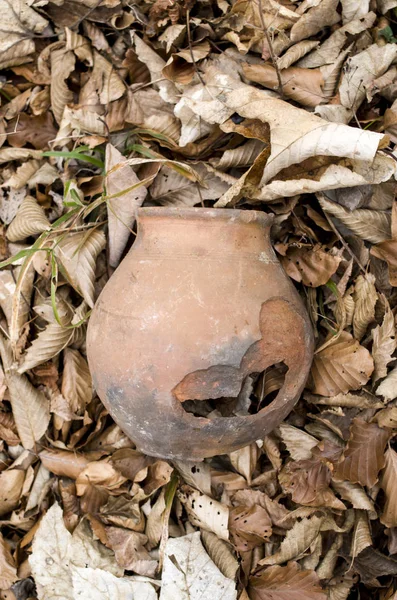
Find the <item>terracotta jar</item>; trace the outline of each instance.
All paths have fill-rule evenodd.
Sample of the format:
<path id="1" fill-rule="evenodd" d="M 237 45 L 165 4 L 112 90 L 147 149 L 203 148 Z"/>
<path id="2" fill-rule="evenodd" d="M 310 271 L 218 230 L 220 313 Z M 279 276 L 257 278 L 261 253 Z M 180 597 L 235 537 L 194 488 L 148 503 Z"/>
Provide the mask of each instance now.
<path id="1" fill-rule="evenodd" d="M 95 387 L 101 399 L 114 419 L 140 450 L 149 455 L 186 460 L 196 460 L 233 451 L 266 435 L 286 417 L 298 399 L 309 372 L 313 351 L 312 332 L 307 314 L 296 290 L 282 269 L 270 244 L 271 216 L 262 212 L 222 209 L 192 208 L 156 208 L 141 208 L 138 213 L 138 234 L 132 248 L 104 288 L 93 311 L 88 328 L 88 357 Z M 224 416 L 218 411 L 203 417 L 188 411 L 185 407 L 219 403 L 239 403 L 249 378 L 280 362 L 288 367 L 283 385 L 274 400 L 255 414 Z"/>

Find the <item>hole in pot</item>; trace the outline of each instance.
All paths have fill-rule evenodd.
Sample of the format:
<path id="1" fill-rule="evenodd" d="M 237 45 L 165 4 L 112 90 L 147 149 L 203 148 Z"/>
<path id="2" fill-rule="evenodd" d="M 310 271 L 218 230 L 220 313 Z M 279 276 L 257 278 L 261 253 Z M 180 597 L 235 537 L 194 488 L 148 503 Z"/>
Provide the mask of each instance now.
<path id="1" fill-rule="evenodd" d="M 279 390 L 283 387 L 288 369 L 284 362 L 271 365 L 264 371 L 260 373 L 251 373 L 245 379 L 237 396 L 223 396 L 215 398 L 199 399 L 186 399 L 180 403 L 185 411 L 197 417 L 204 417 L 208 418 L 242 416 L 254 415 L 267 406 L 271 404 L 276 397 Z"/>

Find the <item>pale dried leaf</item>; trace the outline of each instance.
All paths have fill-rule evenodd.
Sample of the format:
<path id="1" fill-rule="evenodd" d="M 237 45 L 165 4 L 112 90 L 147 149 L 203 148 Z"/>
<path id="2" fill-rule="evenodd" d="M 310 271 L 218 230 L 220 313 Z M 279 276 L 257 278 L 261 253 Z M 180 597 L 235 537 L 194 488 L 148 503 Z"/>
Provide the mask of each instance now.
<path id="1" fill-rule="evenodd" d="M 353 318 L 353 328 L 354 336 L 358 341 L 363 337 L 370 323 L 374 322 L 375 316 L 375 307 L 378 297 L 375 285 L 375 277 L 372 273 L 365 275 L 358 275 L 356 282 L 353 297 L 355 304 Z"/>
<path id="2" fill-rule="evenodd" d="M 69 88 L 66 81 L 74 69 L 76 60 L 73 51 L 69 50 L 65 47 L 54 49 L 51 53 L 51 107 L 55 118 L 58 123 L 61 123 L 65 106 L 73 102 L 73 93 Z"/>
<path id="3" fill-rule="evenodd" d="M 372 82 L 386 71 L 397 56 L 397 49 L 396 44 L 388 44 L 381 46 L 374 44 L 354 56 L 348 58 L 344 66 L 342 79 L 339 88 L 340 102 L 344 107 L 354 111 L 358 109 L 365 98 L 367 89 L 371 87 Z M 357 4 L 362 4 L 361 0 L 356 0 Z"/>
<path id="4" fill-rule="evenodd" d="M 265 144 L 261 140 L 253 139 L 234 149 L 226 150 L 220 158 L 210 159 L 210 163 L 220 170 L 226 170 L 232 167 L 239 167 L 250 166 L 255 160 L 265 147 Z"/>
<path id="5" fill-rule="evenodd" d="M 212 173 L 206 168 L 204 164 L 196 164 L 195 170 L 205 183 L 205 187 L 197 182 L 191 181 L 177 172 L 164 167 L 162 167 L 150 188 L 150 194 L 153 199 L 161 205 L 184 206 L 192 207 L 198 204 L 201 204 L 203 200 L 217 200 L 230 186 L 214 173 Z"/>
<path id="6" fill-rule="evenodd" d="M 164 487 L 161 491 L 159 496 L 154 504 L 151 509 L 146 521 L 145 533 L 151 546 L 155 547 L 159 544 L 162 537 L 164 526 L 164 519 L 166 507 Z"/>
<path id="7" fill-rule="evenodd" d="M 165 553 L 160 600 L 208 600 L 237 600 L 237 593 L 234 580 L 225 577 L 208 556 L 200 540 L 200 533 L 196 532 L 182 537 L 168 540 L 165 549 Z"/>
<path id="8" fill-rule="evenodd" d="M 377 396 L 383 396 L 386 401 L 394 400 L 397 396 L 397 367 L 393 368 L 387 376 L 380 384 L 377 388 L 375 392 Z"/>
<path id="9" fill-rule="evenodd" d="M 372 514 L 371 516 L 376 514 L 374 505 L 371 499 L 367 495 L 364 489 L 359 484 L 348 481 L 341 481 L 333 480 L 331 483 L 332 488 L 345 500 L 349 501 L 355 509 L 365 510 Z"/>
<path id="10" fill-rule="evenodd" d="M 381 522 L 388 527 L 397 527 L 397 453 L 390 447 L 386 450 L 385 457 L 386 461 L 384 470 L 381 479 L 381 486 L 384 491 L 386 497 L 386 501 L 383 512 L 380 518 Z"/>
<path id="11" fill-rule="evenodd" d="M 26 507 L 26 511 L 28 511 L 35 507 L 39 505 L 42 500 L 44 495 L 47 490 L 48 484 L 51 478 L 51 474 L 49 470 L 41 463 L 36 475 L 34 482 L 31 489 Z"/>
<path id="12" fill-rule="evenodd" d="M 2 69 L 27 62 L 32 59 L 31 55 L 35 52 L 35 47 L 33 34 L 39 34 L 48 26 L 48 21 L 31 8 L 30 3 L 25 0 L 13 0 L 12 3 L 6 0 L 1 0 L 0 7 L 2 18 L 2 34 L 0 44 L 0 68 Z"/>
<path id="13" fill-rule="evenodd" d="M 235 470 L 240 474 L 246 479 L 248 484 L 251 485 L 252 475 L 255 469 L 257 461 L 259 457 L 259 451 L 258 447 L 255 442 L 229 454 L 230 461 Z"/>
<path id="14" fill-rule="evenodd" d="M 323 519 L 316 516 L 309 518 L 304 518 L 300 521 L 296 522 L 292 529 L 289 530 L 281 543 L 279 550 L 274 554 L 259 561 L 259 565 L 274 565 L 283 563 L 301 556 L 311 545 L 318 535 L 320 531 Z"/>
<path id="15" fill-rule="evenodd" d="M 358 389 L 367 382 L 373 371 L 374 366 L 372 358 L 367 349 L 362 346 L 348 333 L 343 331 L 337 339 L 315 355 L 313 362 L 311 372 L 312 382 L 312 388 L 314 392 L 323 396 L 334 396 L 341 392 L 344 393 Z"/>
<path id="16" fill-rule="evenodd" d="M 287 50 L 283 56 L 277 59 L 277 65 L 280 70 L 286 69 L 310 52 L 315 48 L 319 46 L 320 42 L 316 41 L 308 40 L 304 40 L 295 44 Z"/>
<path id="17" fill-rule="evenodd" d="M 391 225 L 390 214 L 383 211 L 376 211 L 364 209 L 358 209 L 350 211 L 339 205 L 333 202 L 328 201 L 324 196 L 318 198 L 321 206 L 325 212 L 336 217 L 355 234 L 362 239 L 366 240 L 375 244 L 391 239 Z"/>
<path id="18" fill-rule="evenodd" d="M 18 370 L 18 373 L 24 373 L 28 370 L 50 360 L 56 356 L 72 341 L 74 334 L 74 329 L 62 326 L 57 323 L 50 323 L 44 330 L 40 331 L 37 337 L 24 355 L 22 363 Z"/>
<path id="19" fill-rule="evenodd" d="M 385 377 L 387 374 L 387 365 L 391 362 L 393 354 L 396 348 L 396 334 L 394 320 L 394 316 L 389 306 L 388 306 L 381 325 L 376 327 L 372 332 L 373 341 L 372 354 L 375 367 L 373 375 L 373 381 L 375 382 L 379 379 Z"/>
<path id="20" fill-rule="evenodd" d="M 353 419 L 350 431 L 350 437 L 343 455 L 335 471 L 334 479 L 343 480 L 348 480 L 352 482 L 371 487 L 377 482 L 379 471 L 383 468 L 385 460 L 384 455 L 384 449 L 390 436 L 390 432 L 379 427 L 374 423 L 367 423 L 358 417 Z"/>
<path id="21" fill-rule="evenodd" d="M 269 541 L 272 534 L 272 525 L 271 520 L 266 509 L 259 505 L 254 504 L 249 506 L 243 505 L 238 505 L 230 509 L 229 516 L 229 524 L 231 539 L 236 550 L 240 552 L 245 552 L 262 545 L 264 541 Z"/>
<path id="22" fill-rule="evenodd" d="M 72 536 L 66 528 L 63 519 L 62 509 L 55 503 L 43 517 L 33 539 L 32 552 L 29 561 L 38 591 L 39 600 L 53 600 L 54 596 L 65 600 L 74 600 L 78 597 L 73 588 L 72 579 L 72 567 L 79 567 L 104 568 L 116 574 L 122 573 L 116 564 L 111 552 L 89 537 L 88 523 L 77 528 Z"/>
<path id="23" fill-rule="evenodd" d="M 172 461 L 182 476 L 185 482 L 194 487 L 204 494 L 211 496 L 211 468 L 209 464 L 205 462 L 193 463 L 195 462 L 186 462 L 178 460 Z"/>
<path id="24" fill-rule="evenodd" d="M 342 13 L 343 23 L 347 23 L 354 19 L 358 19 L 364 17 L 368 13 L 369 9 L 370 0 L 341 0 L 342 8 Z"/>
<path id="25" fill-rule="evenodd" d="M 340 0 L 322 0 L 316 7 L 316 5 L 303 14 L 298 22 L 294 24 L 291 30 L 291 41 L 296 42 L 305 39 L 314 35 L 320 31 L 326 26 L 332 26 L 339 22 L 340 16 L 336 10 Z"/>
<path id="26" fill-rule="evenodd" d="M 7 229 L 7 238 L 12 242 L 23 240 L 30 236 L 39 234 L 49 229 L 50 227 L 50 223 L 46 217 L 43 210 L 38 204 L 34 198 L 30 196 L 26 196 L 17 212 L 15 217 Z"/>
<path id="27" fill-rule="evenodd" d="M 187 511 L 190 520 L 192 524 L 214 533 L 220 538 L 226 541 L 229 540 L 228 522 L 229 516 L 229 511 L 228 507 L 213 499 L 208 496 L 201 493 L 185 484 L 178 492 L 178 497 L 185 507 Z"/>
<path id="28" fill-rule="evenodd" d="M 367 514 L 364 511 L 358 510 L 355 513 L 355 523 L 351 545 L 350 555 L 354 558 L 360 554 L 366 547 L 372 546 L 372 540 L 369 527 L 368 518 Z"/>
<path id="29" fill-rule="evenodd" d="M 107 196 L 117 195 L 118 197 L 108 198 L 107 202 L 107 206 L 109 233 L 109 263 L 112 267 L 116 267 L 119 263 L 135 221 L 138 208 L 142 205 L 147 193 L 147 189 L 143 186 L 127 191 L 135 184 L 139 184 L 140 181 L 135 172 L 128 164 L 127 160 L 118 149 L 108 143 L 106 150 L 106 190 Z"/>
<path id="30" fill-rule="evenodd" d="M 157 600 L 157 595 L 155 589 L 150 583 L 143 581 L 136 581 L 126 577 L 120 578 L 113 575 L 106 570 L 90 568 L 84 568 L 72 566 L 71 571 L 73 583 L 74 596 L 74 600 L 82 599 L 87 600 L 126 600 Z"/>
<path id="31" fill-rule="evenodd" d="M 294 460 L 305 460 L 312 457 L 312 449 L 319 443 L 317 439 L 304 431 L 283 422 L 280 424 L 279 429 L 282 440 L 285 444 L 289 453 Z"/>
<path id="32" fill-rule="evenodd" d="M 103 231 L 96 229 L 92 229 L 87 232 L 84 231 L 67 235 L 58 243 L 55 249 L 55 253 L 61 264 L 70 283 L 83 298 L 92 309 L 94 305 L 94 286 L 96 259 L 106 245 L 106 239 Z"/>

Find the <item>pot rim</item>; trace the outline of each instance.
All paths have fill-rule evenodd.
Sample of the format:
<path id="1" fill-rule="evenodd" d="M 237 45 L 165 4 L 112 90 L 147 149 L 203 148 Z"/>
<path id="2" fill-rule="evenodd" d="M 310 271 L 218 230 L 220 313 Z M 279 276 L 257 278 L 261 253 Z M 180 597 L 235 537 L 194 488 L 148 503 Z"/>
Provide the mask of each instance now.
<path id="1" fill-rule="evenodd" d="M 273 222 L 274 218 L 274 214 L 253 210 L 229 209 L 219 208 L 197 207 L 193 208 L 187 207 L 140 207 L 137 212 L 138 218 L 157 217 L 197 220 L 214 220 L 228 220 L 231 222 L 238 222 L 248 224 L 257 222 L 264 226 L 270 226 Z"/>

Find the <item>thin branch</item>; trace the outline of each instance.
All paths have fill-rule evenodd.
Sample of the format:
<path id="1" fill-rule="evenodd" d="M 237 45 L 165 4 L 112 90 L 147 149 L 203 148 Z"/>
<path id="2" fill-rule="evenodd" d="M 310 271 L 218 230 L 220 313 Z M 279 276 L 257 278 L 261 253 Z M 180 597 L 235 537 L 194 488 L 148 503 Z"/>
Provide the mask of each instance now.
<path id="1" fill-rule="evenodd" d="M 283 82 L 282 84 L 281 74 L 277 62 L 277 58 L 275 55 L 269 33 L 265 23 L 263 13 L 262 0 L 258 0 L 259 10 L 259 14 L 262 26 L 267 42 L 269 49 L 270 56 L 277 75 L 278 83 L 278 90 L 280 95 L 282 99 L 284 99 Z"/>

